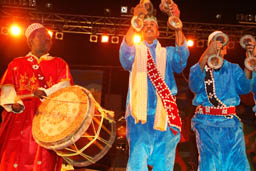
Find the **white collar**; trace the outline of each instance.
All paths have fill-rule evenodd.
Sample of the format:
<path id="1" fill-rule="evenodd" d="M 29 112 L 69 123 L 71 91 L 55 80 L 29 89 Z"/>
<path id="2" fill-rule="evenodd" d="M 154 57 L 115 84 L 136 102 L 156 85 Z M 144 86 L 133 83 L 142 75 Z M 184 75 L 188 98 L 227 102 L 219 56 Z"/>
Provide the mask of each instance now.
<path id="1" fill-rule="evenodd" d="M 33 54 L 31 53 L 33 52 L 29 52 L 26 56 L 31 56 L 37 59 L 37 61 L 46 60 L 50 60 L 54 58 L 52 57 L 51 57 L 49 53 L 47 53 L 43 55 L 39 58 Z"/>

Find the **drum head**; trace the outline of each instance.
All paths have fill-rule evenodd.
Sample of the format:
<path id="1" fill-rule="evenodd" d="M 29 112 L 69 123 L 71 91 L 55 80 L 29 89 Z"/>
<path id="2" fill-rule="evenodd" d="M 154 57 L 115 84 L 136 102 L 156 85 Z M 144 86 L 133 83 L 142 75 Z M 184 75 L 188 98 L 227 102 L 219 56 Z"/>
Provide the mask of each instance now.
<path id="1" fill-rule="evenodd" d="M 46 98 L 39 107 L 37 113 L 34 118 L 33 122 L 32 129 L 33 136 L 37 143 L 42 146 L 49 149 L 60 149 L 64 148 L 77 140 L 83 133 L 88 127 L 83 123 L 90 122 L 92 117 L 92 110 L 94 110 L 94 105 L 92 108 L 90 100 L 88 96 L 84 90 L 78 86 L 71 86 L 59 90 Z"/>

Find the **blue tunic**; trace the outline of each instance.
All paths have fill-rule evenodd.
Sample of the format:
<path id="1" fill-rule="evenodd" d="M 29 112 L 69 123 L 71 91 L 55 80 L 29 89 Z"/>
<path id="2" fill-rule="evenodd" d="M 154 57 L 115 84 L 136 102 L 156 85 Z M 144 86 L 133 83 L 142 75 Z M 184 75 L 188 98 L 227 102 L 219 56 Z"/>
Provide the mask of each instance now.
<path id="1" fill-rule="evenodd" d="M 148 95 L 147 114 L 148 116 L 147 121 L 144 125 L 140 123 L 136 124 L 130 112 L 131 110 L 127 107 L 127 140 L 128 138 L 130 152 L 129 153 L 129 158 L 127 168 L 128 171 L 148 171 L 147 165 L 152 165 L 154 170 L 161 171 L 168 171 L 173 170 L 176 148 L 177 145 L 180 139 L 180 133 L 178 129 L 172 128 L 179 132 L 175 135 L 173 133 L 169 128 L 167 131 L 159 131 L 153 129 L 156 106 L 157 101 L 156 92 L 148 76 L 147 78 L 148 90 Z M 185 45 L 173 47 L 166 47 L 167 51 L 165 81 L 170 89 L 173 95 L 177 95 L 177 88 L 173 72 L 179 73 L 185 68 L 189 54 L 189 52 L 186 43 L 183 44 Z M 123 39 L 120 49 L 120 61 L 124 70 L 131 71 L 134 60 L 136 47 L 132 46 L 128 46 Z M 146 42 L 142 42 L 149 48 L 155 61 L 156 58 L 155 50 L 157 43 L 157 39 L 151 44 L 147 44 Z M 127 105 L 128 106 L 130 95 L 130 90 L 128 90 Z"/>
<path id="2" fill-rule="evenodd" d="M 169 88 L 170 88 L 172 95 L 176 95 L 177 93 L 177 88 L 173 72 L 180 73 L 181 73 L 184 68 L 185 68 L 189 54 L 189 50 L 188 50 L 186 42 L 181 46 L 180 47 L 176 46 L 177 47 L 170 46 L 166 47 L 167 51 L 167 59 L 166 66 L 165 81 Z M 123 68 L 128 71 L 131 71 L 134 60 L 135 54 L 135 46 L 129 46 L 125 43 L 124 39 L 123 41 L 120 48 L 120 61 Z M 149 78 L 150 77 L 147 77 L 148 83 L 148 100 L 149 98 L 147 107 L 148 115 L 154 115 L 156 107 L 157 101 L 155 89 Z M 157 44 L 157 40 L 153 40 L 155 41 L 151 44 L 148 44 L 148 43 L 144 41 L 144 42 L 148 48 L 149 48 L 153 58 L 156 59 L 155 49 Z M 129 103 L 130 93 L 129 89 L 128 92 L 127 104 Z M 127 109 L 129 113 L 130 115 L 130 109 Z M 182 64 L 182 69 L 181 67 Z"/>
<path id="3" fill-rule="evenodd" d="M 250 169 L 249 163 L 246 154 L 243 130 L 242 129 L 242 125 L 239 119 L 236 115 L 230 118 L 222 116 L 207 115 L 196 113 L 192 120 L 192 127 L 196 134 L 197 145 L 200 157 L 199 158 L 199 170 L 202 171 L 208 170 L 215 171 L 227 171 L 231 170 L 240 171 L 249 171 Z M 239 95 L 243 94 L 247 94 L 250 92 L 252 85 L 252 81 L 248 80 L 244 72 L 238 64 L 234 64 L 224 60 L 223 66 L 218 70 L 213 70 L 213 75 L 215 83 L 216 95 L 227 107 L 232 106 L 236 106 L 240 104 L 240 99 Z M 195 94 L 193 101 L 193 105 L 198 106 L 200 105 L 205 106 L 214 106 L 209 102 L 204 83 L 205 74 L 205 70 L 202 71 L 198 63 L 190 68 L 189 83 L 189 87 Z"/>
<path id="4" fill-rule="evenodd" d="M 256 102 L 256 72 L 253 72 L 252 78 L 253 80 L 253 86 L 252 91 L 254 95 L 254 101 Z M 256 112 L 256 103 L 255 106 L 253 107 L 253 111 Z"/>

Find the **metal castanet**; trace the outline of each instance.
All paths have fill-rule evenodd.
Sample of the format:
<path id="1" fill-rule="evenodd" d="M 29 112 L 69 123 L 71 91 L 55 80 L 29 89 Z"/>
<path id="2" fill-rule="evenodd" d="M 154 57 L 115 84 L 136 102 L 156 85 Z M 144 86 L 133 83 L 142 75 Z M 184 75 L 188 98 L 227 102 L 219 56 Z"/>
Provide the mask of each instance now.
<path id="1" fill-rule="evenodd" d="M 251 35 L 245 35 L 240 38 L 240 44 L 245 50 L 246 48 L 247 54 L 248 52 L 248 56 L 245 60 L 244 63 L 246 68 L 251 71 L 255 71 L 256 69 L 256 59 L 253 53 L 255 47 L 255 45 L 253 49 L 248 49 L 248 47 L 250 44 L 250 42 L 255 42 L 255 38 Z"/>
<path id="2" fill-rule="evenodd" d="M 134 29 L 138 32 L 140 32 L 142 30 L 143 26 L 143 22 L 145 15 L 153 15 L 153 4 L 149 1 L 151 0 L 141 0 L 140 3 L 141 4 L 143 5 L 143 8 L 145 8 L 147 12 L 146 14 L 142 13 L 137 14 L 139 15 L 133 16 L 133 18 L 131 20 L 131 24 Z"/>
<path id="3" fill-rule="evenodd" d="M 180 30 L 183 26 L 183 24 L 181 20 L 176 16 L 174 16 L 169 6 L 174 2 L 171 0 L 161 0 L 161 2 L 159 6 L 160 10 L 165 13 L 169 16 L 167 23 L 167 26 L 172 29 L 175 30 Z"/>
<path id="4" fill-rule="evenodd" d="M 222 47 L 219 51 L 218 49 L 217 54 L 211 55 L 208 59 L 207 63 L 209 67 L 215 69 L 219 69 L 223 64 L 223 59 L 220 55 L 221 50 L 224 46 L 226 46 L 229 41 L 229 39 L 227 35 L 223 33 L 219 33 L 214 36 L 213 41 L 221 41 L 222 43 Z"/>

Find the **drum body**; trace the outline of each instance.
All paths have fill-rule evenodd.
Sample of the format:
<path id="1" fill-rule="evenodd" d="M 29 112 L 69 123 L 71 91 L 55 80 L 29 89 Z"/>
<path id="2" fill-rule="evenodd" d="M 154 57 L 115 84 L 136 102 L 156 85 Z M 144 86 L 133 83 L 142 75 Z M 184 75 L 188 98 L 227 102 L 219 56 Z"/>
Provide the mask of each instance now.
<path id="1" fill-rule="evenodd" d="M 113 118 L 113 112 L 103 109 L 94 99 L 90 92 L 85 88 L 78 86 L 71 86 L 59 90 L 46 98 L 39 107 L 37 115 L 34 117 L 32 129 L 33 137 L 38 144 L 48 149 L 54 150 L 59 156 L 62 156 L 65 161 L 74 166 L 79 167 L 84 167 L 95 163 L 105 155 L 111 147 L 115 139 L 116 131 L 115 122 Z"/>

